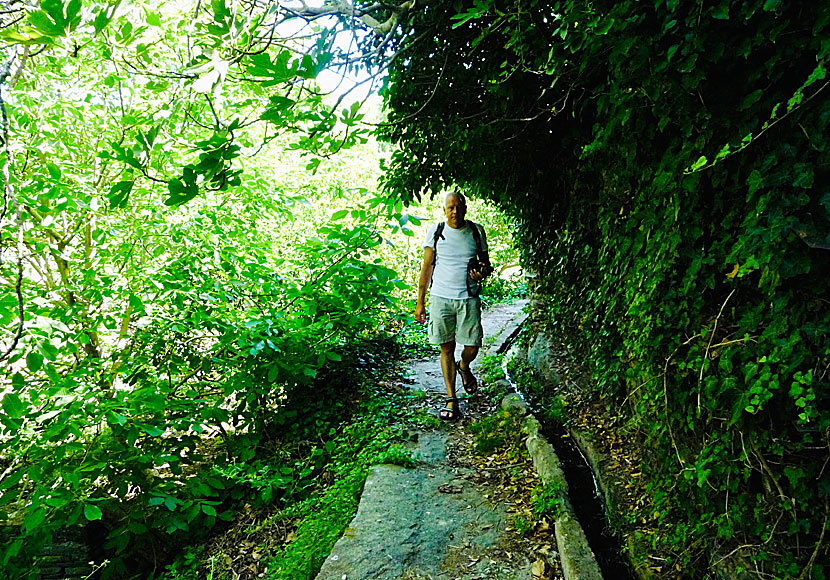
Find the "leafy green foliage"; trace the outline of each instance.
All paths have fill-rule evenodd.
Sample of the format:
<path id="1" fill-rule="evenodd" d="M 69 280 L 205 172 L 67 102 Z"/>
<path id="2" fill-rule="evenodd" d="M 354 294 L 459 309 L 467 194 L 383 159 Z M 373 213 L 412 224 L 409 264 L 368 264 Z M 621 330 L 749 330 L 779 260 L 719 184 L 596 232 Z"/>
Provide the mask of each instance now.
<path id="1" fill-rule="evenodd" d="M 159 537 L 172 546 L 230 520 L 241 503 L 296 502 L 307 497 L 331 448 L 294 449 L 276 458 L 262 459 L 268 443 L 303 414 L 296 407 L 331 369 L 343 365 L 348 345 L 399 323 L 398 296 L 405 286 L 378 250 L 405 229 L 401 203 L 373 193 L 378 152 L 364 149 L 365 162 L 342 153 L 367 141 L 359 105 L 323 99 L 314 78 L 335 56 L 328 29 L 320 31 L 317 44 L 274 34 L 283 16 L 275 3 L 240 11 L 220 0 L 209 3 L 92 4 L 78 0 L 46 0 L 39 4 L 17 4 L 4 14 L 0 34 L 9 48 L 2 74 L 4 202 L 0 218 L 0 282 L 21 294 L 0 297 L 0 518 L 13 539 L 0 549 L 0 578 L 35 577 L 42 549 L 61 528 L 95 522 L 108 532 L 103 551 L 113 559 L 105 574 L 124 575 L 131 554 L 156 551 Z M 336 154 L 354 165 L 339 173 L 303 156 Z M 331 409 L 342 411 L 342 402 L 329 393 Z M 313 165 L 318 178 L 310 178 L 301 166 Z"/>
<path id="2" fill-rule="evenodd" d="M 476 451 L 483 454 L 488 454 L 495 450 L 506 446 L 511 453 L 520 453 L 523 445 L 523 438 L 519 419 L 516 415 L 503 411 L 496 414 L 485 417 L 470 425 L 469 429 L 474 434 Z"/>
<path id="3" fill-rule="evenodd" d="M 321 381 L 348 364 L 349 345 L 403 325 L 399 299 L 409 288 L 395 269 L 408 263 L 408 242 L 421 222 L 399 200 L 374 193 L 378 151 L 368 139 L 360 104 L 325 97 L 315 79 L 326 65 L 364 71 L 366 63 L 336 47 L 333 35 L 350 24 L 348 15 L 320 27 L 282 27 L 288 13 L 269 1 L 241 11 L 227 2 L 100 4 L 70 0 L 10 6 L 0 22 L 9 60 L 2 70 L 4 202 L 0 218 L 0 283 L 16 292 L 0 297 L 0 518 L 13 539 L 0 549 L 0 578 L 36 577 L 42 549 L 62 527 L 94 524 L 108 532 L 103 551 L 112 559 L 104 574 L 125 575 L 134 554 L 161 553 L 158 537 L 171 547 L 231 520 L 240 505 L 294 504 L 306 501 L 333 450 L 325 444 L 290 447 L 270 456 L 274 440 L 292 440 L 301 431 L 307 442 L 330 438 L 335 420 L 308 413 L 305 407 L 321 404 L 335 414 L 345 408 L 335 392 L 315 401 Z M 382 52 L 368 37 L 355 42 L 375 54 Z"/>
<path id="4" fill-rule="evenodd" d="M 414 460 L 402 443 L 413 438 L 402 426 L 412 420 L 403 394 L 378 390 L 377 383 L 385 368 L 383 362 L 368 366 L 360 364 L 361 351 L 376 352 L 387 362 L 401 351 L 388 339 L 353 346 L 346 358 L 352 359 L 347 375 L 340 369 L 328 372 L 316 391 L 295 398 L 289 406 L 293 413 L 291 422 L 271 434 L 279 437 L 277 444 L 267 445 L 254 466 L 239 464 L 223 471 L 234 472 L 239 483 L 261 490 L 270 486 L 291 487 L 298 492 L 280 501 L 263 500 L 258 493 L 245 496 L 247 502 L 259 502 L 244 509 L 245 517 L 253 510 L 268 517 L 256 517 L 257 523 L 237 532 L 245 537 L 245 542 L 258 544 L 255 549 L 264 555 L 262 566 L 264 577 L 271 579 L 309 580 L 315 576 L 327 555 L 355 513 L 364 482 L 371 465 L 392 460 L 409 466 Z M 208 576 L 216 579 L 233 578 L 241 568 L 226 563 L 240 557 L 238 543 L 232 537 L 223 542 L 225 550 L 204 551 L 198 546 L 189 548 L 168 566 L 164 578 L 175 580 Z M 332 394 L 349 399 L 349 407 L 319 404 L 321 400 L 330 400 Z M 289 537 L 281 537 L 279 530 L 292 529 Z M 320 443 L 309 446 L 310 438 Z"/>
<path id="5" fill-rule="evenodd" d="M 429 344 L 427 335 L 424 326 L 412 321 L 402 325 L 395 335 L 397 342 L 405 354 L 412 358 L 432 355 L 435 351 L 435 347 Z M 416 391 L 421 393 L 424 391 Z"/>
<path id="6" fill-rule="evenodd" d="M 366 474 L 355 470 L 338 482 L 321 498 L 302 506 L 304 516 L 297 532 L 298 538 L 273 557 L 268 576 L 276 580 L 313 580 L 335 543 L 340 537 L 356 511 Z"/>
<path id="7" fill-rule="evenodd" d="M 505 374 L 502 366 L 502 356 L 496 355 L 483 355 L 478 360 L 478 369 L 482 377 L 482 381 L 488 385 L 502 379 L 505 379 Z"/>
<path id="8" fill-rule="evenodd" d="M 413 38 L 426 38 L 393 65 L 386 97 L 392 112 L 381 133 L 398 146 L 385 186 L 403 196 L 418 197 L 457 182 L 476 190 L 516 218 L 526 265 L 537 273 L 537 290 L 547 295 L 550 323 L 567 331 L 575 356 L 590 362 L 599 395 L 626 417 L 650 452 L 646 470 L 653 504 L 642 514 L 659 522 L 654 544 L 671 558 L 671 567 L 695 578 L 707 573 L 704 554 L 717 542 L 752 560 L 760 576 L 789 577 L 822 574 L 816 561 L 828 509 L 828 418 L 830 310 L 827 302 L 830 207 L 824 187 L 830 162 L 825 141 L 830 115 L 826 96 L 830 14 L 823 6 L 753 0 L 696 4 L 662 0 L 650 3 L 585 1 L 512 3 L 495 0 L 432 5 L 412 17 Z"/>
<path id="9" fill-rule="evenodd" d="M 527 286 L 525 282 L 517 277 L 503 278 L 496 274 L 486 280 L 482 286 L 481 297 L 482 303 L 485 307 L 500 303 L 508 302 L 525 297 L 527 290 Z"/>
<path id="10" fill-rule="evenodd" d="M 517 389 L 523 393 L 528 393 L 534 395 L 540 395 L 539 390 L 545 386 L 539 379 L 538 372 L 531 366 L 527 360 L 521 357 L 516 357 L 511 359 L 507 363 L 507 369 L 513 382 L 517 385 Z"/>
<path id="11" fill-rule="evenodd" d="M 392 308 L 396 276 L 376 259 L 360 256 L 379 243 L 377 229 L 368 225 L 337 229 L 321 224 L 315 237 L 296 241 L 296 255 L 278 260 L 279 269 L 268 266 L 267 244 L 238 247 L 218 239 L 228 226 L 250 227 L 220 207 L 203 207 L 181 226 L 170 227 L 174 244 L 180 235 L 181 250 L 169 243 L 163 250 L 167 260 L 128 278 L 123 288 L 76 282 L 73 296 L 98 299 L 97 320 L 79 316 L 79 309 L 44 301 L 34 313 L 49 319 L 26 336 L 30 352 L 20 351 L 11 357 L 12 390 L 3 397 L 3 448 L 7 466 L 4 481 L 4 499 L 27 498 L 26 504 L 10 501 L 4 508 L 8 517 L 20 518 L 26 544 L 10 546 L 6 570 L 13 570 L 18 557 L 24 562 L 37 547 L 59 526 L 105 517 L 112 528 L 108 548 L 118 552 L 138 544 L 153 529 L 169 534 L 194 528 L 208 529 L 218 520 L 230 518 L 229 505 L 247 489 L 265 501 L 290 498 L 307 486 L 316 470 L 313 451 L 308 464 L 279 465 L 279 472 L 263 471 L 252 458 L 270 425 L 291 422 L 292 411 L 281 411 L 284 401 L 295 398 L 314 384 L 314 378 L 324 369 L 341 361 L 343 344 L 375 328 L 383 309 Z M 241 464 L 204 469 L 222 455 Z M 123 305 L 123 315 L 100 308 L 104 300 Z M 208 452 L 205 439 L 219 436 L 222 447 Z M 249 229 L 247 243 L 260 237 Z M 130 338 L 122 347 L 112 338 Z M 197 227 L 195 239 L 183 233 Z"/>
<path id="12" fill-rule="evenodd" d="M 411 467 L 415 465 L 416 461 L 410 450 L 400 445 L 392 445 L 378 457 L 378 463 L 385 464 L 391 464 L 406 467 Z"/>
<path id="13" fill-rule="evenodd" d="M 109 532 L 104 549 L 114 559 L 106 574 L 121 575 L 127 553 L 146 549 L 164 535 L 174 543 L 230 519 L 243 496 L 258 493 L 262 502 L 301 498 L 316 471 L 316 461 L 267 467 L 256 460 L 273 426 L 292 423 L 286 402 L 312 389 L 320 372 L 340 364 L 346 344 L 394 324 L 398 311 L 396 296 L 404 285 L 376 252 L 384 237 L 395 237 L 385 224 L 394 218 L 395 206 L 358 185 L 350 200 L 341 183 L 322 169 L 320 181 L 277 179 L 277 170 L 262 163 L 238 181 L 239 146 L 230 136 L 257 149 L 257 128 L 220 130 L 200 141 L 201 126 L 187 121 L 211 110 L 165 104 L 167 86 L 158 83 L 138 97 L 140 82 L 126 74 L 46 51 L 37 66 L 42 75 L 23 75 L 14 103 L 7 103 L 11 136 L 19 158 L 10 177 L 22 208 L 24 238 L 22 290 L 25 326 L 19 343 L 1 369 L 0 407 L 1 515 L 15 539 L 2 549 L 2 577 L 18 578 L 36 574 L 41 548 L 63 527 L 99 521 Z M 310 225 L 296 224 L 306 193 L 319 204 L 348 203 L 354 222 L 342 225 L 321 213 Z M 17 329 L 18 300 L 4 296 L 0 306 L 4 350 Z M 1 273 L 4 285 L 16 285 L 17 264 L 4 260 Z M 3 242 L 15 239 L 17 224 L 3 221 Z M 61 69 L 77 78 L 74 91 L 65 89 Z M 283 151 L 283 163 L 295 162 L 284 146 L 265 151 Z M 124 91 L 133 95 L 128 103 L 117 99 Z M 40 93 L 40 83 L 55 82 Z"/>
<path id="14" fill-rule="evenodd" d="M 558 481 L 533 490 L 531 500 L 534 516 L 538 519 L 546 517 L 556 518 L 560 516 L 563 510 L 562 491 L 561 485 Z"/>

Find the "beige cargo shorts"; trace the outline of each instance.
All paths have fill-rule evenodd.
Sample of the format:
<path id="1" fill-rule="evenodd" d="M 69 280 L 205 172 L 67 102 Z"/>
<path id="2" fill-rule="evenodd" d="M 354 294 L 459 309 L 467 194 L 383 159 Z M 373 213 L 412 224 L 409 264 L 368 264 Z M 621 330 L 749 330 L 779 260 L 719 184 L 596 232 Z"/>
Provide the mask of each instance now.
<path id="1" fill-rule="evenodd" d="M 428 332 L 430 344 L 441 344 L 453 341 L 464 346 L 481 346 L 483 341 L 483 331 L 481 323 L 481 303 L 478 297 L 463 299 L 449 299 L 438 297 L 430 297 L 429 306 L 429 319 Z"/>

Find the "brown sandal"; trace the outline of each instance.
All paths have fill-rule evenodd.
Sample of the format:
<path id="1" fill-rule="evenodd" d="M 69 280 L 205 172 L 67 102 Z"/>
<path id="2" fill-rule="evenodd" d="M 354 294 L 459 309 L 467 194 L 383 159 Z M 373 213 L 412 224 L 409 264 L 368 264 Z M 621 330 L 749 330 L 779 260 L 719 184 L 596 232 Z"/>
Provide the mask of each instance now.
<path id="1" fill-rule="evenodd" d="M 473 395 L 478 391 L 478 386 L 477 379 L 470 370 L 461 368 L 460 361 L 456 361 L 456 367 L 462 378 L 462 385 L 468 394 Z"/>
<path id="2" fill-rule="evenodd" d="M 448 406 L 440 410 L 438 416 L 438 418 L 450 422 L 456 421 L 462 417 L 459 405 L 458 397 L 447 398 Z"/>

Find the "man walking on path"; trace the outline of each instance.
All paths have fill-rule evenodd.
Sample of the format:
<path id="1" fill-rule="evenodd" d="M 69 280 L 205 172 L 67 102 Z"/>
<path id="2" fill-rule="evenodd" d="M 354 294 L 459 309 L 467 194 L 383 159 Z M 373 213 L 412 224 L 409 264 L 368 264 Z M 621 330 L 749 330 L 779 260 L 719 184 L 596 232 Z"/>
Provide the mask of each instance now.
<path id="1" fill-rule="evenodd" d="M 432 285 L 430 293 L 428 334 L 431 343 L 441 345 L 441 367 L 448 396 L 447 406 L 438 413 L 441 419 L 455 421 L 461 416 L 456 390 L 456 371 L 460 372 L 465 390 L 470 396 L 478 390 L 477 381 L 470 370 L 470 364 L 476 358 L 483 340 L 480 299 L 477 290 L 479 284 L 491 271 L 485 234 L 482 227 L 466 218 L 466 198 L 458 191 L 446 195 L 444 202 L 446 221 L 431 227 L 424 242 L 424 252 L 418 290 L 415 318 L 421 324 L 425 323 L 427 310 L 425 304 L 427 289 Z M 460 360 L 455 362 L 456 343 L 461 343 L 463 347 Z"/>

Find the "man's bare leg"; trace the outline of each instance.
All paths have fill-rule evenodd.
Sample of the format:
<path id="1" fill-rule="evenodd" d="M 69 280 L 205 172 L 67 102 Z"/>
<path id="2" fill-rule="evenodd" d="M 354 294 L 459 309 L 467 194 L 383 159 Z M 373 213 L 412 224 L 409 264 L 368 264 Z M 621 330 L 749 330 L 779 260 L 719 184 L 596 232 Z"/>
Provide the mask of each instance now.
<path id="1" fill-rule="evenodd" d="M 461 360 L 457 363 L 458 370 L 462 377 L 462 384 L 469 395 L 474 395 L 478 389 L 478 384 L 476 378 L 469 372 L 471 363 L 476 357 L 479 351 L 479 346 L 465 345 L 461 354 Z"/>
<path id="2" fill-rule="evenodd" d="M 465 345 L 462 351 L 461 356 L 461 367 L 465 370 L 469 370 L 471 362 L 476 358 L 481 348 L 477 346 Z"/>
<path id="3" fill-rule="evenodd" d="M 456 398 L 456 387 L 455 389 L 456 377 L 455 350 L 456 345 L 455 340 L 440 344 L 441 354 L 441 368 L 447 392 L 449 398 Z M 452 404 L 448 403 L 446 408 L 453 409 Z"/>

